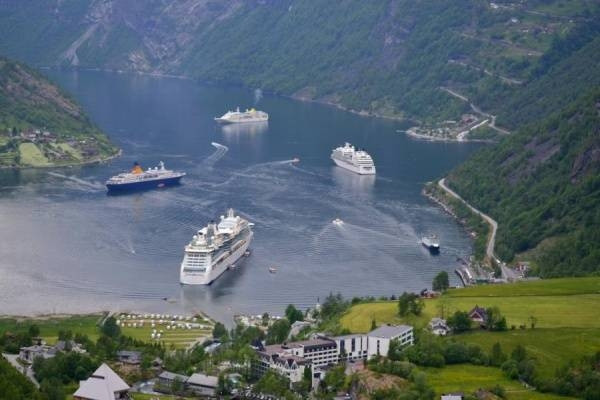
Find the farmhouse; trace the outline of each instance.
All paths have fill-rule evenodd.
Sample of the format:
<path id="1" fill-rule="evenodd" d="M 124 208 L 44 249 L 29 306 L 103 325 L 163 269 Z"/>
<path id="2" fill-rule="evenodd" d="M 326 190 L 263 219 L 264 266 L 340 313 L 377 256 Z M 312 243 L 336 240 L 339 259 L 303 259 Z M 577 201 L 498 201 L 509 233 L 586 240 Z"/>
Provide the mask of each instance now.
<path id="1" fill-rule="evenodd" d="M 479 323 L 482 327 L 486 325 L 487 317 L 487 313 L 485 309 L 480 307 L 477 304 L 469 313 L 469 317 L 470 317 L 472 321 Z"/>

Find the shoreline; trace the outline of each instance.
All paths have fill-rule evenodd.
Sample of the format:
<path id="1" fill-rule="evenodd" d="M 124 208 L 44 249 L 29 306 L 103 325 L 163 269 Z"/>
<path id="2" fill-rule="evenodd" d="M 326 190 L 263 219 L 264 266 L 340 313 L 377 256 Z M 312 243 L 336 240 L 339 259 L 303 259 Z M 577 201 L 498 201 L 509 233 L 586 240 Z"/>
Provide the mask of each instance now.
<path id="1" fill-rule="evenodd" d="M 488 139 L 463 139 L 461 140 L 454 138 L 439 137 L 430 135 L 419 134 L 408 130 L 403 131 L 397 130 L 398 133 L 403 133 L 408 136 L 414 139 L 435 142 L 465 143 L 496 143 L 496 141 Z"/>
<path id="2" fill-rule="evenodd" d="M 114 154 L 106 157 L 93 159 L 76 163 L 72 163 L 60 165 L 50 165 L 30 166 L 26 165 L 20 166 L 0 166 L 0 170 L 27 170 L 50 169 L 56 169 L 78 167 L 96 164 L 101 164 L 105 163 L 122 156 L 122 149 L 118 149 L 118 151 Z"/>
<path id="3" fill-rule="evenodd" d="M 138 313 L 136 314 L 150 313 L 146 311 L 133 311 L 133 309 L 127 309 L 123 310 L 100 310 L 89 312 L 80 312 L 68 313 L 60 312 L 50 313 L 14 314 L 0 314 L 0 320 L 5 319 L 14 319 L 20 322 L 28 320 L 33 321 L 44 321 L 54 319 L 66 319 L 76 317 L 92 316 L 104 319 L 111 315 L 128 313 L 131 314 Z M 198 310 L 193 312 L 194 313 L 213 323 L 218 322 L 223 322 L 213 317 L 204 311 Z"/>

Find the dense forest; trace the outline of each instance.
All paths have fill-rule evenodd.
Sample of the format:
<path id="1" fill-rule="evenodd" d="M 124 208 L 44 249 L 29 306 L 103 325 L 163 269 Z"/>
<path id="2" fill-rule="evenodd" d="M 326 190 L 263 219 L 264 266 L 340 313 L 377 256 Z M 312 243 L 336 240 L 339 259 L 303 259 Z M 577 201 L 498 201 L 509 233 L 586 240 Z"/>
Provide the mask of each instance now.
<path id="1" fill-rule="evenodd" d="M 511 260 L 518 254 L 530 251 L 527 258 L 532 256 L 542 277 L 600 273 L 600 206 L 600 109 L 600 90 L 597 88 L 539 124 L 532 124 L 495 146 L 480 152 L 450 174 L 450 185 L 468 200 L 496 219 L 499 224 L 496 251 L 502 259 Z"/>

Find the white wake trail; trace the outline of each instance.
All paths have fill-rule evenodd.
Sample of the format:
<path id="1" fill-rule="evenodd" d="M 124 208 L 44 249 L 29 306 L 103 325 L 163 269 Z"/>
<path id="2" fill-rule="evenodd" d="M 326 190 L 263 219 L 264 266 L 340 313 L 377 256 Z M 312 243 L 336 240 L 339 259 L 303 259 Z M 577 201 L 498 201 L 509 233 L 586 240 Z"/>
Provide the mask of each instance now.
<path id="1" fill-rule="evenodd" d="M 210 144 L 216 148 L 215 152 L 205 159 L 203 163 L 208 166 L 212 166 L 218 161 L 226 154 L 229 149 L 227 146 L 220 144 L 216 142 L 213 142 Z"/>
<path id="2" fill-rule="evenodd" d="M 93 189 L 102 189 L 105 187 L 101 184 L 96 182 L 97 183 L 87 181 L 73 176 L 69 176 L 54 172 L 47 172 L 47 174 L 55 177 L 74 182 Z"/>

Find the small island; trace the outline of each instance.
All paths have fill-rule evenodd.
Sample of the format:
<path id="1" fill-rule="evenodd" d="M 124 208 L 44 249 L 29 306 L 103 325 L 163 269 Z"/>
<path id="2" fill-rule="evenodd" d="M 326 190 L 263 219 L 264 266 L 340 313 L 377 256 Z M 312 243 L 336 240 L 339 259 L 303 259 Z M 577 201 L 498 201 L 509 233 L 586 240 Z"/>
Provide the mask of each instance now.
<path id="1" fill-rule="evenodd" d="M 118 155 L 119 151 L 99 129 L 95 126 L 77 103 L 60 89 L 37 72 L 22 64 L 0 57 L 0 168 L 56 167 L 87 164 L 104 161 Z"/>

